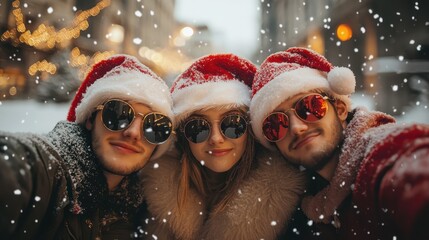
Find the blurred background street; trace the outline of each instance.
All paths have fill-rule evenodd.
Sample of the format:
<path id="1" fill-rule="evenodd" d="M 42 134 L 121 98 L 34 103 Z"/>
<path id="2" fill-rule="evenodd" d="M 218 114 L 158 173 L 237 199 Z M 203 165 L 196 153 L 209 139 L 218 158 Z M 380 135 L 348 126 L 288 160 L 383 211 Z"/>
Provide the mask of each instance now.
<path id="1" fill-rule="evenodd" d="M 429 122 L 429 1 L 391 0 L 323 0 L 313 1 L 291 0 L 162 0 L 131 0 L 127 1 L 109 0 L 40 0 L 22 1 L 0 0 L 0 130 L 13 131 L 48 132 L 57 122 L 66 118 L 68 106 L 90 65 L 116 53 L 124 53 L 133 55 L 156 72 L 170 85 L 176 76 L 197 58 L 210 53 L 228 52 L 237 54 L 259 64 L 270 54 L 295 46 L 308 47 L 324 55 L 336 66 L 346 66 L 354 71 L 357 81 L 357 91 L 353 96 L 355 106 L 363 105 L 370 109 L 386 112 L 397 118 L 399 122 Z"/>

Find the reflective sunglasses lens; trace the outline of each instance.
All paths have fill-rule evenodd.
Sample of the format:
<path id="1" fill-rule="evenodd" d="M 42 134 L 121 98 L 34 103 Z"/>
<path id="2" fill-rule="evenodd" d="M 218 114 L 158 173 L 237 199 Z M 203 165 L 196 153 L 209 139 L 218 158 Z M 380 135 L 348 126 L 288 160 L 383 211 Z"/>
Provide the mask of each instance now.
<path id="1" fill-rule="evenodd" d="M 263 122 L 262 128 L 264 136 L 265 136 L 268 141 L 275 142 L 280 140 L 284 138 L 287 133 L 287 132 L 289 125 L 289 121 L 287 115 L 283 113 L 273 113 L 268 116 L 267 116 Z"/>
<path id="2" fill-rule="evenodd" d="M 297 102 L 295 108 L 296 113 L 302 120 L 306 121 L 311 122 L 317 121 L 321 119 L 326 115 L 328 104 L 326 100 L 320 95 L 311 95 L 306 97 Z"/>
<path id="3" fill-rule="evenodd" d="M 190 141 L 194 143 L 199 143 L 203 142 L 208 139 L 210 132 L 210 126 L 208 122 L 206 120 L 202 119 L 195 119 L 186 123 L 184 130 L 185 137 Z"/>
<path id="4" fill-rule="evenodd" d="M 146 116 L 144 120 L 143 127 L 143 129 L 144 135 L 148 142 L 152 143 L 153 144 L 160 144 L 164 142 L 168 139 L 171 134 L 172 130 L 172 124 L 171 120 L 167 116 L 160 114 L 155 113 L 151 113 L 147 115 Z"/>
<path id="5" fill-rule="evenodd" d="M 133 110 L 130 105 L 125 102 L 120 101 L 116 100 L 110 100 L 104 104 L 102 112 L 102 119 L 105 126 L 112 131 L 116 131 L 121 130 L 127 128 L 134 118 L 134 114 Z"/>
<path id="6" fill-rule="evenodd" d="M 240 137 L 245 133 L 247 128 L 247 124 L 243 116 L 239 115 L 229 115 L 231 116 L 226 116 L 222 121 L 220 125 L 221 130 L 225 137 L 232 139 L 236 139 Z"/>

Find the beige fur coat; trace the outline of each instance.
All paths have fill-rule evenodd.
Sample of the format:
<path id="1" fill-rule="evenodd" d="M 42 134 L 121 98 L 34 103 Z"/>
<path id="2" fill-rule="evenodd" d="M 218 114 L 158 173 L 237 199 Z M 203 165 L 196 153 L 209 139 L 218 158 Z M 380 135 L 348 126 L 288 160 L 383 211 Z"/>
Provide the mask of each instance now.
<path id="1" fill-rule="evenodd" d="M 305 176 L 293 167 L 287 164 L 285 160 L 276 153 L 269 152 L 261 148 L 257 148 L 257 154 L 258 168 L 252 170 L 249 177 L 242 183 L 237 194 L 227 206 L 224 211 L 212 216 L 206 209 L 206 204 L 201 196 L 194 190 L 189 193 L 189 200 L 186 204 L 184 214 L 179 214 L 177 196 L 180 171 L 180 157 L 174 149 L 160 159 L 151 161 L 142 173 L 144 188 L 144 193 L 147 200 L 148 209 L 152 217 L 145 220 L 145 229 L 148 239 L 263 239 L 275 239 L 284 230 L 296 207 L 305 185 Z"/>

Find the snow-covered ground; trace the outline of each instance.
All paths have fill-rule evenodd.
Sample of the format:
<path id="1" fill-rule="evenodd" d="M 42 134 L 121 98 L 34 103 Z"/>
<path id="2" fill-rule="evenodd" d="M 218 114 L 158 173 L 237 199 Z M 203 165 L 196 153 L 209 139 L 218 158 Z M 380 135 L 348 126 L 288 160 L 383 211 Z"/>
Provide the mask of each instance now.
<path id="1" fill-rule="evenodd" d="M 53 129 L 53 128 L 57 122 L 66 119 L 70 103 L 44 103 L 33 100 L 10 100 L 8 101 L 0 101 L 0 130 L 12 132 L 23 132 L 46 133 Z"/>
<path id="2" fill-rule="evenodd" d="M 0 101 L 0 130 L 12 132 L 22 132 L 45 133 L 49 132 L 55 125 L 59 121 L 66 119 L 67 114 L 70 103 L 42 103 L 35 100 L 10 100 L 6 101 Z M 411 122 L 425 123 L 429 124 L 429 109 L 427 105 L 421 104 L 419 106 L 415 106 L 407 110 L 404 115 L 396 117 L 398 121 L 402 123 Z M 369 109 L 374 109 L 374 105 L 372 99 L 362 94 L 358 93 L 352 96 L 353 106 L 365 106 Z"/>

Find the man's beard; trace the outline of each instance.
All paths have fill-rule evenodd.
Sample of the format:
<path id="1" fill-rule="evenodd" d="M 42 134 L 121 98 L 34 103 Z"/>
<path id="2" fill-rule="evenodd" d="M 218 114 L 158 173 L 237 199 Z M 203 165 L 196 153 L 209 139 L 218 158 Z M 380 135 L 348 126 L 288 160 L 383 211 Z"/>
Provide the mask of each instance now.
<path id="1" fill-rule="evenodd" d="M 285 158 L 289 161 L 307 169 L 313 171 L 318 171 L 322 169 L 340 152 L 343 141 L 344 136 L 343 135 L 343 127 L 338 117 L 336 119 L 332 126 L 333 126 L 332 132 L 331 139 L 330 143 L 324 146 L 324 148 L 318 151 L 313 153 L 309 156 L 304 159 L 302 158 L 289 156 L 285 153 Z"/>
<path id="2" fill-rule="evenodd" d="M 115 175 L 126 176 L 138 171 L 144 167 L 146 165 L 147 161 L 142 161 L 138 164 L 135 165 L 131 167 L 126 168 L 122 167 L 122 168 L 115 167 L 111 160 L 103 158 L 105 154 L 101 153 L 102 149 L 101 147 L 103 143 L 100 139 L 95 136 L 92 136 L 92 145 L 93 151 L 95 154 L 97 158 L 98 163 L 104 171 L 108 172 Z M 112 158 L 112 156 L 106 156 L 106 158 Z M 117 159 L 116 162 L 120 162 L 120 159 Z M 152 156 L 149 156 L 149 160 L 150 158 Z"/>
<path id="3" fill-rule="evenodd" d="M 314 159 L 318 159 L 317 161 L 313 162 L 313 164 L 307 166 L 303 166 L 306 168 L 312 171 L 316 172 L 320 170 L 325 166 L 339 153 L 341 144 L 338 144 L 338 145 L 333 148 L 335 149 L 330 148 L 325 151 L 321 152 L 323 151 L 317 153 L 312 156 Z"/>

